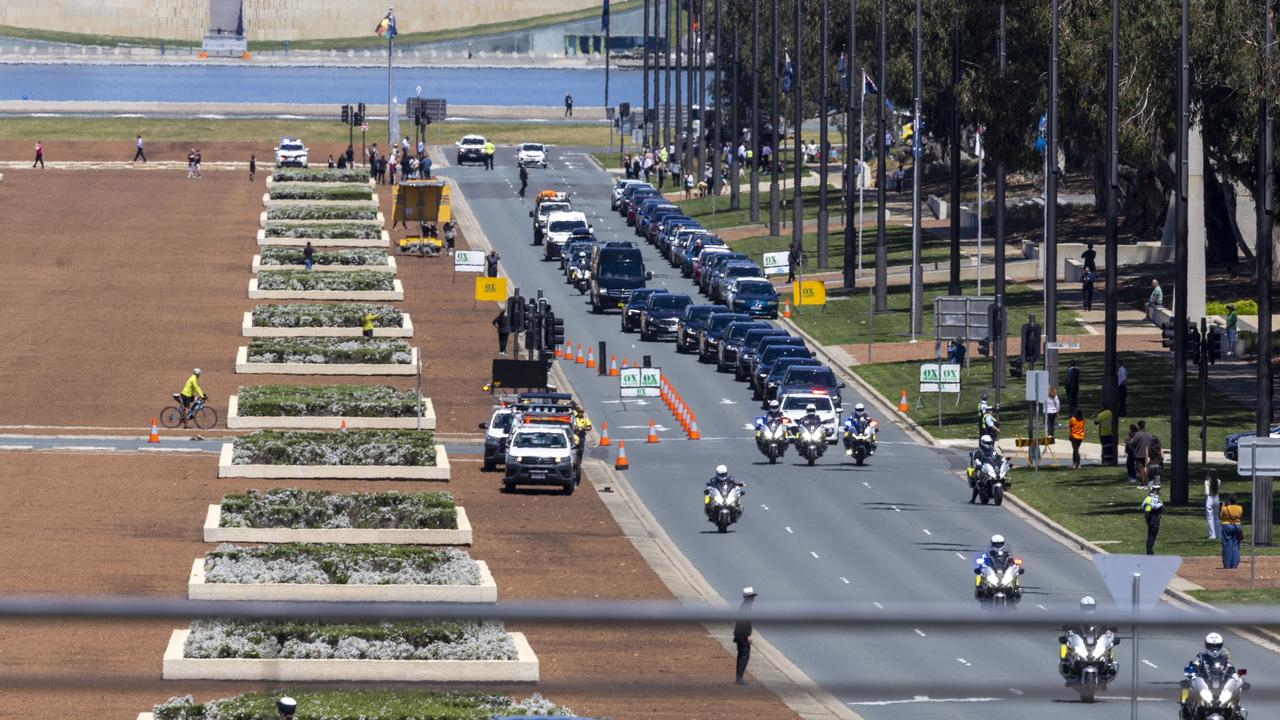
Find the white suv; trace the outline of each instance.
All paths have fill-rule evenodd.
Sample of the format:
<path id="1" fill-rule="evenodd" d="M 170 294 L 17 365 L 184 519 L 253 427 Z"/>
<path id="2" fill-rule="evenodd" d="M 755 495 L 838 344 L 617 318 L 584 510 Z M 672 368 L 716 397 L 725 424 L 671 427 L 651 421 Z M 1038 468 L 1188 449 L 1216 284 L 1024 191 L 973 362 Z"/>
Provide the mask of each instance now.
<path id="1" fill-rule="evenodd" d="M 580 468 L 577 462 L 569 432 L 565 428 L 542 425 L 523 425 L 515 428 L 508 439 L 503 482 L 503 491 L 510 492 L 519 484 L 560 485 L 564 494 L 572 494 L 580 481 Z"/>
<path id="2" fill-rule="evenodd" d="M 292 166 L 306 168 L 309 161 L 309 151 L 300 139 L 290 138 L 281 138 L 279 145 L 275 150 L 276 167 Z"/>
<path id="3" fill-rule="evenodd" d="M 466 135 L 457 143 L 456 160 L 456 164 L 460 166 L 469 163 L 485 164 L 486 160 L 485 148 L 488 140 L 483 136 L 477 135 Z"/>
<path id="4" fill-rule="evenodd" d="M 548 165 L 545 148 L 541 143 L 525 143 L 520 146 L 517 158 L 518 165 L 522 167 L 538 167 L 546 169 Z"/>
<path id="5" fill-rule="evenodd" d="M 544 258 L 550 260 L 559 258 L 564 245 L 575 230 L 581 228 L 591 228 L 584 213 L 579 211 L 556 211 L 548 214 L 544 235 Z"/>

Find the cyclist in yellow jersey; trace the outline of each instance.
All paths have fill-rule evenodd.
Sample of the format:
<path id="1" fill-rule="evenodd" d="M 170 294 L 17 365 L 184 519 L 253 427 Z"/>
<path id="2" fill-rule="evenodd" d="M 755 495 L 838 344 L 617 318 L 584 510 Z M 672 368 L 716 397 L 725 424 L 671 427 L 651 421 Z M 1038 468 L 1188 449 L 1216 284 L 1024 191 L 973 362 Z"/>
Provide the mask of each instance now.
<path id="1" fill-rule="evenodd" d="M 191 409 L 196 399 L 205 399 L 206 395 L 199 385 L 200 368 L 194 368 L 191 374 L 186 381 L 180 395 L 180 400 L 186 413 L 186 416 L 189 420 Z"/>

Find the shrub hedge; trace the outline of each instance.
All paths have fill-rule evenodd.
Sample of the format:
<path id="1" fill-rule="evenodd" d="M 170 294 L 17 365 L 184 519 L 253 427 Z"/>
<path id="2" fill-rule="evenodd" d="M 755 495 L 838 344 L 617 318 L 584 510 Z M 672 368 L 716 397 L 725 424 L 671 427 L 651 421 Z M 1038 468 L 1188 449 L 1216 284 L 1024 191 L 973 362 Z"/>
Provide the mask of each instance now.
<path id="1" fill-rule="evenodd" d="M 268 270 L 257 273 L 258 289 L 266 291 L 394 291 L 394 279 L 393 273 L 355 270 L 351 271 L 315 272 L 303 270 Z"/>
<path id="2" fill-rule="evenodd" d="M 399 309 L 386 305 L 359 303 L 315 304 L 297 303 L 293 304 L 262 304 L 255 306 L 251 316 L 252 326 L 259 327 L 298 328 L 303 327 L 359 327 L 363 316 L 370 311 L 375 315 L 374 326 L 381 328 L 398 328 L 403 326 L 403 313 Z"/>
<path id="3" fill-rule="evenodd" d="M 237 437 L 233 444 L 233 464 L 299 465 L 314 466 L 435 466 L 436 450 L 433 433 L 429 431 L 403 430 L 355 430 L 343 432 L 297 431 L 282 431 L 262 430 Z"/>
<path id="4" fill-rule="evenodd" d="M 252 338 L 248 346 L 248 361 L 258 363 L 352 364 L 409 364 L 412 360 L 411 348 L 405 340 L 388 338 L 281 337 L 277 338 Z"/>
<path id="5" fill-rule="evenodd" d="M 412 390 L 402 391 L 390 386 L 345 385 L 278 385 L 240 386 L 238 393 L 238 413 L 243 417 L 304 417 L 308 416 L 385 417 L 415 417 L 418 411 L 418 394 Z"/>
<path id="6" fill-rule="evenodd" d="M 227 494 L 221 501 L 220 527 L 315 529 L 407 529 L 414 530 L 457 529 L 457 514 L 452 494 L 441 491 L 406 493 L 392 491 L 372 493 L 338 493 L 322 490 L 304 490 L 296 488 L 274 488 L 264 492 L 252 489 L 243 494 Z"/>

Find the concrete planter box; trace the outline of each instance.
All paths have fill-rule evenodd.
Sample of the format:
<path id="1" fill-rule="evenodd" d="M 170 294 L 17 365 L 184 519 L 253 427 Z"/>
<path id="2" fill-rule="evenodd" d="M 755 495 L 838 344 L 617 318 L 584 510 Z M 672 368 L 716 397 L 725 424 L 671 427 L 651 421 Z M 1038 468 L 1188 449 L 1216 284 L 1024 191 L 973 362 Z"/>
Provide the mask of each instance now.
<path id="1" fill-rule="evenodd" d="M 184 657 L 183 652 L 189 629 L 180 629 L 173 632 L 164 654 L 162 678 L 168 680 L 224 680 L 286 682 L 507 682 L 536 683 L 539 679 L 539 661 L 522 633 L 509 633 L 519 655 L 517 660 L 362 660 L 264 659 L 192 659 Z"/>
<path id="2" fill-rule="evenodd" d="M 394 273 L 398 270 L 395 258 L 389 255 L 386 264 L 380 265 L 343 265 L 333 264 L 329 265 L 313 264 L 312 271 L 326 272 L 339 271 L 354 271 L 387 272 Z M 261 265 L 260 255 L 254 255 L 251 264 L 251 272 L 256 274 L 262 271 L 289 270 L 303 271 L 307 268 L 303 265 Z"/>
<path id="3" fill-rule="evenodd" d="M 436 444 L 436 466 L 354 465 L 291 465 L 233 464 L 233 443 L 224 443 L 220 452 L 218 478 L 287 479 L 340 479 L 363 480 L 449 480 L 451 468 L 444 445 Z"/>
<path id="4" fill-rule="evenodd" d="M 398 278 L 393 279 L 393 291 L 373 291 L 339 290 L 319 291 L 280 290 L 258 290 L 258 278 L 249 279 L 248 294 L 249 299 L 306 300 L 372 301 L 399 301 L 404 299 L 404 291 L 402 283 Z"/>
<path id="5" fill-rule="evenodd" d="M 314 183 L 318 185 L 333 184 L 345 184 L 349 185 L 354 184 L 360 184 L 360 181 L 322 182 L 314 181 Z M 274 175 L 269 175 L 266 179 L 265 183 L 267 188 L 271 188 L 274 183 Z M 367 183 L 371 189 L 376 188 L 376 182 L 372 179 L 368 179 Z"/>
<path id="6" fill-rule="evenodd" d="M 192 600 L 289 601 L 310 602 L 440 602 L 463 603 L 497 603 L 497 584 L 484 561 L 476 561 L 480 576 L 480 584 L 475 586 L 453 585 L 381 585 L 274 583 L 247 584 L 237 583 L 210 583 L 206 581 L 204 557 L 194 560 L 188 584 L 188 597 Z"/>
<path id="7" fill-rule="evenodd" d="M 232 542 L 237 543 L 312 543 L 379 544 L 454 545 L 471 545 L 473 540 L 472 526 L 463 507 L 456 505 L 457 529 L 429 529 L 317 528 L 300 529 L 288 528 L 248 528 L 220 526 L 221 508 L 220 504 L 209 505 L 203 529 L 203 541 L 210 543 Z"/>
<path id="8" fill-rule="evenodd" d="M 267 213 L 265 210 L 260 216 L 260 225 L 264 225 L 268 222 L 303 225 L 308 224 L 345 224 L 353 222 L 364 222 L 375 223 L 385 226 L 385 215 L 380 211 L 378 212 L 375 220 L 354 220 L 348 219 L 326 220 L 302 220 L 280 219 L 268 220 Z M 315 205 L 318 201 L 306 201 Z M 323 204 L 329 204 L 326 200 Z"/>
<path id="9" fill-rule="evenodd" d="M 381 230 L 381 237 L 376 239 L 344 238 L 314 239 L 300 238 L 266 238 L 265 228 L 257 231 L 256 239 L 259 246 L 273 245 L 292 246 L 305 246 L 309 241 L 315 248 L 337 247 L 387 248 L 390 244 L 390 234 L 385 230 Z"/>
<path id="10" fill-rule="evenodd" d="M 383 363 L 378 364 L 366 363 L 340 364 L 278 363 L 267 363 L 249 362 L 247 358 L 248 346 L 240 346 L 237 351 L 236 362 L 236 372 L 244 374 L 317 375 L 384 375 L 411 376 L 417 373 L 420 361 L 418 348 L 412 348 L 411 364 Z"/>
<path id="11" fill-rule="evenodd" d="M 269 191 L 262 196 L 262 203 L 264 207 L 270 207 L 280 205 L 295 205 L 310 204 L 321 202 L 326 204 L 343 205 L 358 205 L 362 204 L 366 205 L 376 202 L 376 195 L 366 199 L 352 200 L 327 200 L 305 199 L 272 199 Z"/>
<path id="12" fill-rule="evenodd" d="M 257 327 L 252 324 L 252 312 L 245 312 L 242 321 L 242 337 L 362 337 L 362 330 L 358 327 L 307 327 L 291 328 Z M 408 338 L 413 336 L 414 326 L 408 313 L 402 313 L 403 320 L 402 327 L 374 328 L 374 337 L 395 337 Z"/>
<path id="13" fill-rule="evenodd" d="M 238 395 L 230 395 L 226 420 L 228 429 L 287 429 L 332 430 L 340 429 L 344 420 L 348 429 L 419 429 L 417 418 L 411 417 L 305 416 L 241 416 L 238 412 Z M 422 408 L 421 429 L 434 430 L 436 426 L 436 415 L 430 398 L 422 397 Z"/>

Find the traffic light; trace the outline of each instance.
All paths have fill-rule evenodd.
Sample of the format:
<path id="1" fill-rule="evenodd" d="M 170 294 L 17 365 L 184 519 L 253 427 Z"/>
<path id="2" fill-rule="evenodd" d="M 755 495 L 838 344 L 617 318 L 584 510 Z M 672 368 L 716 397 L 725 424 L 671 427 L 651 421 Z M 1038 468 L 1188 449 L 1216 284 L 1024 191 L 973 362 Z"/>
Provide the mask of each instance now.
<path id="1" fill-rule="evenodd" d="M 341 119 L 344 124 L 350 124 L 351 106 L 347 104 L 341 105 Z"/>
<path id="2" fill-rule="evenodd" d="M 990 357 L 990 340 L 986 338 L 978 339 L 978 351 L 981 357 Z"/>
<path id="3" fill-rule="evenodd" d="M 1189 359 L 1198 365 L 1201 361 L 1201 337 L 1198 329 L 1194 322 L 1188 322 L 1186 341 L 1186 352 Z"/>
<path id="4" fill-rule="evenodd" d="M 354 124 L 363 124 L 366 113 L 366 107 L 365 103 L 358 103 L 358 113 L 357 118 Z"/>
<path id="5" fill-rule="evenodd" d="M 564 319 L 551 313 L 545 326 L 546 330 L 547 340 L 545 346 L 548 348 L 555 348 L 564 344 L 565 340 L 565 336 Z"/>
<path id="6" fill-rule="evenodd" d="M 1022 355 L 1023 359 L 1030 363 L 1035 363 L 1040 360 L 1041 350 L 1041 326 L 1037 323 L 1030 322 L 1023 325 L 1021 334 L 1022 342 Z"/>
<path id="7" fill-rule="evenodd" d="M 1174 348 L 1175 336 L 1174 327 L 1172 321 L 1160 324 L 1162 335 L 1162 347 L 1170 349 Z"/>
<path id="8" fill-rule="evenodd" d="M 997 305 L 993 303 L 987 307 L 988 334 L 989 338 L 997 341 L 1005 336 L 1005 308 L 1001 305 Z"/>
<path id="9" fill-rule="evenodd" d="M 1023 375 L 1023 359 L 1019 357 L 1010 357 L 1008 360 L 1010 376 L 1014 378 L 1021 378 Z"/>
<path id="10" fill-rule="evenodd" d="M 631 106 L 629 102 L 621 102 L 618 107 L 618 114 L 620 118 L 626 118 L 630 116 Z"/>
<path id="11" fill-rule="evenodd" d="M 1221 359 L 1222 351 L 1223 331 L 1219 326 L 1215 325 L 1209 327 L 1205 343 L 1207 356 L 1210 364 L 1214 364 L 1217 360 Z"/>

